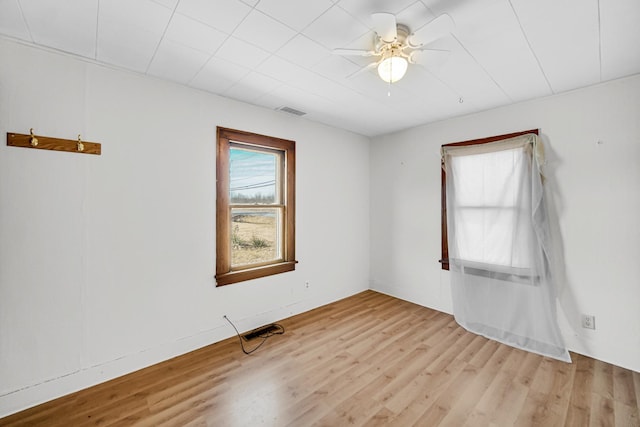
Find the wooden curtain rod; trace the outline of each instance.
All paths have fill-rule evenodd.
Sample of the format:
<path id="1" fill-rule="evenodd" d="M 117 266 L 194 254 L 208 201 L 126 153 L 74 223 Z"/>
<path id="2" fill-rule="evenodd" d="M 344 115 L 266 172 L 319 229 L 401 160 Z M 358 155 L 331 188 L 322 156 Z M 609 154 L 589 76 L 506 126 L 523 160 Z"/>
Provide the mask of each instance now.
<path id="1" fill-rule="evenodd" d="M 32 128 L 29 134 L 7 133 L 7 146 L 30 148 L 49 150 L 70 152 L 84 154 L 88 154 L 101 155 L 101 143 L 88 142 L 82 141 L 79 134 L 77 140 L 71 140 L 34 135 Z"/>

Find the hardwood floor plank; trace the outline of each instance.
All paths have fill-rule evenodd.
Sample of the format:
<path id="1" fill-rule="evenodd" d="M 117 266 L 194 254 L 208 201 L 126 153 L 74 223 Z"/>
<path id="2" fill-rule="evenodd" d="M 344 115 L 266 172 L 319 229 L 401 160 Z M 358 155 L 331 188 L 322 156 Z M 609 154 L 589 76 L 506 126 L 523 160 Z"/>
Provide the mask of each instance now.
<path id="1" fill-rule="evenodd" d="M 594 368 L 592 384 L 592 391 L 607 399 L 614 399 L 613 372 L 613 365 L 597 360 L 593 360 L 593 364 Z"/>
<path id="2" fill-rule="evenodd" d="M 396 414 L 383 407 L 366 421 L 365 425 L 371 427 L 384 426 L 388 426 L 392 421 L 395 415 Z"/>
<path id="3" fill-rule="evenodd" d="M 459 354 L 456 357 L 466 362 L 470 362 L 489 340 L 484 337 L 479 335 L 471 334 L 472 340 L 467 347 L 461 350 Z"/>
<path id="4" fill-rule="evenodd" d="M 493 355 L 497 350 L 500 347 L 500 343 L 490 340 L 486 340 L 483 346 L 479 350 L 471 359 L 468 363 L 476 367 L 482 368 Z"/>
<path id="5" fill-rule="evenodd" d="M 451 382 L 447 383 L 447 387 L 438 397 L 432 405 L 429 405 L 425 411 L 414 425 L 420 425 L 424 426 L 431 425 L 439 425 L 442 421 L 449 413 L 454 405 L 458 402 L 460 396 L 466 388 L 468 384 L 472 383 L 479 374 L 479 369 L 472 365 L 467 364 L 455 377 Z"/>
<path id="6" fill-rule="evenodd" d="M 572 354 L 574 364 L 568 364 L 516 349 L 470 333 L 458 326 L 452 316 L 372 291 L 367 291 L 281 321 L 286 334 L 272 337 L 255 353 L 247 356 L 241 352 L 237 336 L 119 378 L 0 419 L 0 426 L 225 426 L 376 426 L 380 425 L 403 426 L 614 426 L 639 427 L 640 374 L 583 356 Z"/>
<path id="7" fill-rule="evenodd" d="M 478 403 L 466 421 L 466 425 L 472 426 L 481 425 L 513 425 L 515 422 L 515 417 L 519 412 L 524 403 L 529 389 L 516 381 L 515 377 L 527 353 L 520 350 L 514 349 L 505 363 L 502 369 L 496 374 L 495 378 Z"/>
<path id="8" fill-rule="evenodd" d="M 567 413 L 566 425 L 575 426 L 589 426 L 591 413 L 590 408 L 592 404 L 594 395 L 593 390 L 594 374 L 595 370 L 594 365 L 594 360 L 577 354 L 573 359 L 575 366 L 575 373 L 571 393 L 571 397 Z"/>
<path id="9" fill-rule="evenodd" d="M 434 372 L 443 373 L 450 376 L 451 372 L 456 372 L 456 367 L 454 364 L 457 346 L 453 346 L 451 351 L 446 353 L 447 357 L 441 358 L 437 358 L 432 365 L 424 366 L 424 361 L 421 357 L 420 361 L 411 369 L 403 369 L 396 379 L 383 390 L 385 394 L 383 399 L 387 408 L 397 413 L 401 412 L 407 404 L 407 402 L 412 402 L 415 396 L 420 396 L 425 389 L 436 388 L 437 381 L 443 381 L 443 379 L 449 377 L 434 378 Z M 440 350 L 431 349 L 422 357 L 427 358 L 433 358 L 432 353 Z M 459 335 L 457 342 L 469 342 L 469 337 L 466 335 L 461 338 Z M 427 403 L 429 396 L 425 396 L 423 403 Z M 461 362 L 459 366 L 465 366 Z"/>
<path id="10" fill-rule="evenodd" d="M 636 406 L 637 402 L 632 371 L 615 366 L 613 368 L 613 388 L 614 392 L 613 394 L 614 400 L 628 406 Z"/>
<path id="11" fill-rule="evenodd" d="M 457 398 L 453 400 L 452 410 L 447 414 L 443 420 L 443 425 L 463 425 L 477 404 L 487 391 L 498 375 L 515 349 L 501 345 L 493 355 L 470 383 L 466 384 L 463 390 L 458 393 Z"/>
<path id="12" fill-rule="evenodd" d="M 564 424 L 570 396 L 571 397 L 570 389 L 573 379 L 573 365 L 547 358 L 543 358 L 532 382 L 530 392 L 518 422 L 526 423 L 531 422 L 535 425 L 551 425 L 554 421 L 560 424 Z"/>
<path id="13" fill-rule="evenodd" d="M 611 427 L 615 426 L 614 411 L 614 405 L 613 400 L 596 393 L 591 393 L 591 400 L 589 408 L 589 417 L 585 420 L 586 422 L 579 424 L 579 419 L 575 418 L 571 420 L 571 425 L 576 427 L 589 425 L 593 427 L 598 426 L 607 427 Z"/>
<path id="14" fill-rule="evenodd" d="M 543 359 L 535 354 L 527 352 L 524 359 L 515 376 L 514 382 L 515 381 L 524 386 L 529 388 L 535 377 L 535 373 L 536 373 Z"/>
<path id="15" fill-rule="evenodd" d="M 437 373 L 426 370 L 420 376 L 415 386 L 419 390 L 413 398 L 404 402 L 400 396 L 387 402 L 386 406 L 395 407 L 394 413 L 398 414 L 394 417 L 394 425 L 413 425 L 419 421 L 435 404 L 442 394 L 446 392 L 454 379 L 458 377 L 468 366 L 466 363 L 454 358 L 448 366 L 443 370 Z"/>
<path id="16" fill-rule="evenodd" d="M 614 400 L 613 404 L 614 406 L 614 411 L 615 426 L 618 427 L 632 426 L 636 426 L 640 425 L 640 419 L 638 409 L 638 407 L 634 406 L 627 405 L 621 402 Z"/>
<path id="17" fill-rule="evenodd" d="M 636 407 L 640 407 L 640 373 L 636 372 L 632 372 L 636 397 Z"/>

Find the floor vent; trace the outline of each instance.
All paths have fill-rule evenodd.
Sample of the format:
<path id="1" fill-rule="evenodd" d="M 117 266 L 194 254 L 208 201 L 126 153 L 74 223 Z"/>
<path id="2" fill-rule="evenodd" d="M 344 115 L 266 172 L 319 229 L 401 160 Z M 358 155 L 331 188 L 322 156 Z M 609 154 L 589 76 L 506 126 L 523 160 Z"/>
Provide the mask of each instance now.
<path id="1" fill-rule="evenodd" d="M 280 328 L 273 324 L 269 325 L 263 326 L 246 333 L 241 336 L 245 341 L 249 341 L 253 339 L 272 334 L 276 331 L 280 331 Z"/>
<path id="2" fill-rule="evenodd" d="M 290 107 L 284 106 L 280 107 L 277 110 L 289 113 L 294 115 L 301 116 L 308 114 L 306 113 L 301 111 Z"/>

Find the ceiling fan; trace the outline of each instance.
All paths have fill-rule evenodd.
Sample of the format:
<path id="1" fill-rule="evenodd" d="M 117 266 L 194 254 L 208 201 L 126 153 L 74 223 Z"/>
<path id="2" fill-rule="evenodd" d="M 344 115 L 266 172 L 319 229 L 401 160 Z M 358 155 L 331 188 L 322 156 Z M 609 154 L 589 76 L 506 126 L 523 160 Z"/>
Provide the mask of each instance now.
<path id="1" fill-rule="evenodd" d="M 413 32 L 406 25 L 397 23 L 395 15 L 388 13 L 372 13 L 373 28 L 376 34 L 373 50 L 349 49 L 334 49 L 333 53 L 341 55 L 350 55 L 370 57 L 376 57 L 376 60 L 350 76 L 352 77 L 363 72 L 377 67 L 379 77 L 387 83 L 393 83 L 404 77 L 409 64 L 418 64 L 429 68 L 443 62 L 449 55 L 449 50 L 433 49 L 426 48 L 429 44 L 449 34 L 453 30 L 454 24 L 450 16 L 446 14 L 441 15 Z"/>

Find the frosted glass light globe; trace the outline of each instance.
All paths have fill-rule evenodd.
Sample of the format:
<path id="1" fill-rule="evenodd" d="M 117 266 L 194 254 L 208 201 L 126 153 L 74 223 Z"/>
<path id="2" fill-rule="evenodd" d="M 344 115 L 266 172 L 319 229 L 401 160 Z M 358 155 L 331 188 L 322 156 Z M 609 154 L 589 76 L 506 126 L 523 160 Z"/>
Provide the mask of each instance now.
<path id="1" fill-rule="evenodd" d="M 405 74 L 407 70 L 408 65 L 408 61 L 404 58 L 399 56 L 392 56 L 385 59 L 379 64 L 377 69 L 379 75 L 382 80 L 388 83 L 393 83 L 401 79 Z"/>

